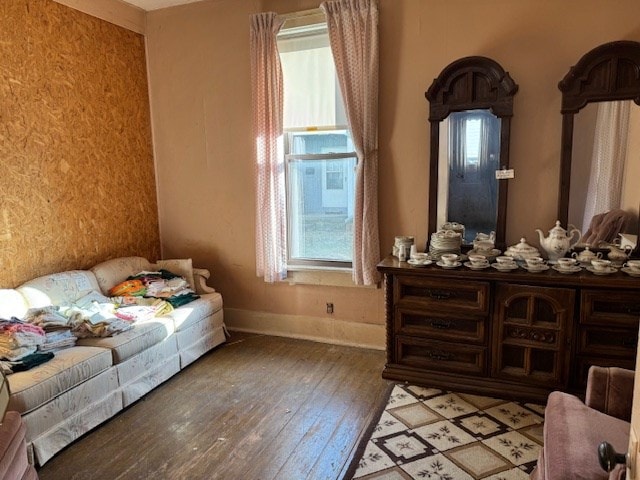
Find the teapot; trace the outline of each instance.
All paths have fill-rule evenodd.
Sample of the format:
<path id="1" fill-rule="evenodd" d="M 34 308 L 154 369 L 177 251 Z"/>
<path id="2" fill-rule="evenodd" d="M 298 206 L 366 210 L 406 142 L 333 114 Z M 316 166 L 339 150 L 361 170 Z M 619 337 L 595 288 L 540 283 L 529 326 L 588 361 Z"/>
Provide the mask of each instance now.
<path id="1" fill-rule="evenodd" d="M 610 250 L 607 256 L 610 261 L 615 265 L 621 266 L 628 258 L 633 249 L 630 245 L 625 245 L 624 247 L 614 244 L 610 244 Z"/>
<path id="2" fill-rule="evenodd" d="M 582 264 L 590 266 L 593 259 L 598 259 L 602 258 L 602 253 L 600 252 L 595 253 L 589 249 L 589 246 L 586 246 L 584 250 L 579 253 L 575 252 L 570 255 Z"/>
<path id="3" fill-rule="evenodd" d="M 541 246 L 547 253 L 550 262 L 555 263 L 558 258 L 564 257 L 571 247 L 577 244 L 582 236 L 581 232 L 576 228 L 569 224 L 570 231 L 569 232 L 561 227 L 560 221 L 556 221 L 555 226 L 549 231 L 549 235 L 545 238 L 541 229 L 536 229 L 536 231 L 539 235 L 539 241 Z"/>

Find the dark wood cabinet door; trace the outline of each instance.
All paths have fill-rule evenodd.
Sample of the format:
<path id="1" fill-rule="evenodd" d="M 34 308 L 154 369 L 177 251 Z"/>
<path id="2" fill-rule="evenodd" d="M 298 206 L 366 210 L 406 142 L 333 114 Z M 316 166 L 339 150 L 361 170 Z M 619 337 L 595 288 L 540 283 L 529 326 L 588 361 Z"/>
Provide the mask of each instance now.
<path id="1" fill-rule="evenodd" d="M 497 283 L 496 287 L 493 324 L 494 328 L 493 341 L 492 377 L 548 387 L 565 388 L 567 381 L 567 370 L 570 352 L 571 329 L 575 302 L 575 290 L 571 289 L 542 287 Z"/>

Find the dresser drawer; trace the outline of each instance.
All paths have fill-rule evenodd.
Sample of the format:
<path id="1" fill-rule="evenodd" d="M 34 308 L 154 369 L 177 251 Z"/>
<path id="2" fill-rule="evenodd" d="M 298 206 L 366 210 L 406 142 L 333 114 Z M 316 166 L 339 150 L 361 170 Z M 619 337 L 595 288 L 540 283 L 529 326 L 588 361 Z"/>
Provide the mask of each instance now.
<path id="1" fill-rule="evenodd" d="M 485 343 L 485 324 L 487 320 L 483 317 L 446 315 L 429 313 L 423 310 L 412 310 L 401 308 L 396 308 L 395 317 L 395 333 L 413 336 L 427 337 L 431 339 L 465 342 L 480 344 Z"/>
<path id="2" fill-rule="evenodd" d="M 428 340 L 400 335 L 396 339 L 396 345 L 397 363 L 404 366 L 414 367 L 434 371 L 478 375 L 486 375 L 486 348 L 478 346 Z"/>
<path id="3" fill-rule="evenodd" d="M 617 326 L 628 327 L 637 330 L 640 317 L 640 292 L 630 291 L 613 291 L 609 292 L 585 290 L 581 295 L 581 312 L 580 323 L 587 325 Z"/>
<path id="4" fill-rule="evenodd" d="M 628 358 L 630 359 L 620 358 L 590 357 L 577 356 L 573 362 L 573 369 L 571 377 L 571 385 L 582 390 L 586 387 L 589 369 L 592 365 L 603 367 L 617 367 L 631 370 L 635 370 L 635 358 Z"/>
<path id="5" fill-rule="evenodd" d="M 633 330 L 585 326 L 580 328 L 578 345 L 579 353 L 583 354 L 604 355 L 616 356 L 630 358 L 635 358 L 638 340 L 638 330 Z"/>
<path id="6" fill-rule="evenodd" d="M 488 313 L 489 307 L 489 284 L 484 282 L 461 281 L 426 278 L 414 276 L 395 276 L 394 281 L 394 304 L 406 308 L 425 308 L 446 313 L 451 312 L 460 312 L 482 314 Z"/>

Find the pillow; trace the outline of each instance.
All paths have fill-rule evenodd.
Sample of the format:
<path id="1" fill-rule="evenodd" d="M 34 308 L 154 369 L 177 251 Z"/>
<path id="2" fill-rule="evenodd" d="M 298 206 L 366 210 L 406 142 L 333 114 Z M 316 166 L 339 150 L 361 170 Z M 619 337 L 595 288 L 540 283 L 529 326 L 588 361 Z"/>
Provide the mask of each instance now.
<path id="1" fill-rule="evenodd" d="M 112 287 L 125 280 L 130 276 L 135 275 L 142 271 L 152 270 L 153 268 L 149 261 L 142 257 L 120 257 L 103 262 L 92 267 L 91 270 L 95 275 L 98 284 L 103 294 L 107 294 Z"/>
<path id="2" fill-rule="evenodd" d="M 155 265 L 159 269 L 163 269 L 180 276 L 186 280 L 190 288 L 195 289 L 192 262 L 192 258 L 186 259 L 174 259 L 158 260 Z"/>

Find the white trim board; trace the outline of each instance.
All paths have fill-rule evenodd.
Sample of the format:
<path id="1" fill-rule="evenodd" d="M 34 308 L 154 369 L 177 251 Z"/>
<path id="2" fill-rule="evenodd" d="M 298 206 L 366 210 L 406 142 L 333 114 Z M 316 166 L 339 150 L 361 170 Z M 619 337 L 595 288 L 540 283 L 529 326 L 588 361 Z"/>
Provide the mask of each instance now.
<path id="1" fill-rule="evenodd" d="M 350 322 L 328 318 L 278 314 L 230 308 L 224 308 L 224 317 L 226 326 L 231 330 L 303 339 L 332 344 L 352 346 L 380 350 L 385 350 L 386 334 L 385 325 Z"/>

